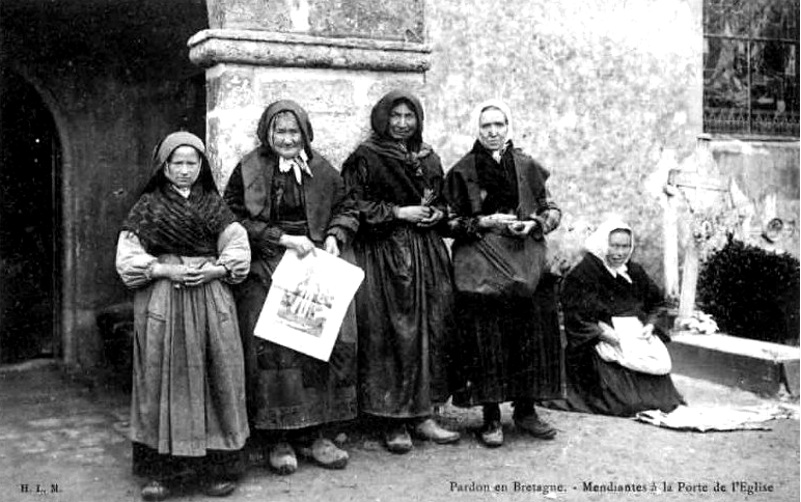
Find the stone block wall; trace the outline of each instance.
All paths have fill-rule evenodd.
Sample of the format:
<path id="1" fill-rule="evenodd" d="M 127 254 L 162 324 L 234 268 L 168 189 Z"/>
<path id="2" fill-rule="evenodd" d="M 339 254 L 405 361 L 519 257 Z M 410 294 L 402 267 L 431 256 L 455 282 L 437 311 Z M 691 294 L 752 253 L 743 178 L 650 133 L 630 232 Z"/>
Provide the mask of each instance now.
<path id="1" fill-rule="evenodd" d="M 421 75 L 401 74 L 390 80 L 378 79 L 375 74 L 364 71 L 338 71 L 296 68 L 261 68 L 247 65 L 221 64 L 208 71 L 208 112 L 207 116 L 209 152 L 218 186 L 224 189 L 231 172 L 243 155 L 257 146 L 256 129 L 261 114 L 270 103 L 282 99 L 293 99 L 307 110 L 314 130 L 313 147 L 324 155 L 335 167 L 340 168 L 347 155 L 370 133 L 369 116 L 373 104 L 389 90 L 399 87 L 421 90 L 423 83 Z"/>
<path id="2" fill-rule="evenodd" d="M 440 0 L 426 3 L 428 38 L 433 50 L 431 70 L 426 74 L 430 124 L 427 138 L 439 152 L 447 169 L 472 146 L 475 127 L 467 122 L 473 105 L 489 97 L 506 99 L 514 112 L 515 143 L 551 169 L 550 189 L 564 211 L 562 228 L 552 237 L 553 247 L 565 246 L 571 252 L 577 249 L 588 229 L 596 225 L 607 210 L 622 214 L 636 230 L 638 247 L 635 259 L 645 264 L 655 280 L 661 277 L 661 208 L 657 199 L 646 192 L 644 181 L 655 168 L 665 148 L 676 151 L 680 159 L 691 152 L 702 129 L 702 55 L 701 0 L 566 0 L 557 2 L 542 0 Z"/>
<path id="3" fill-rule="evenodd" d="M 385 0 L 381 1 L 367 0 L 207 0 L 210 29 L 261 30 L 277 32 L 300 32 L 323 37 L 351 37 L 422 42 L 424 35 L 424 0 Z"/>
<path id="4" fill-rule="evenodd" d="M 308 111 L 314 131 L 313 147 L 322 153 L 338 169 L 348 155 L 369 133 L 369 113 L 376 101 L 392 88 L 404 88 L 422 94 L 425 82 L 422 70 L 428 67 L 428 49 L 425 45 L 396 42 L 364 41 L 343 41 L 335 39 L 276 33 L 267 34 L 254 31 L 208 30 L 197 35 L 190 41 L 192 61 L 207 68 L 207 146 L 217 185 L 223 190 L 231 173 L 243 155 L 257 146 L 256 129 L 261 114 L 270 103 L 282 99 L 293 99 Z"/>

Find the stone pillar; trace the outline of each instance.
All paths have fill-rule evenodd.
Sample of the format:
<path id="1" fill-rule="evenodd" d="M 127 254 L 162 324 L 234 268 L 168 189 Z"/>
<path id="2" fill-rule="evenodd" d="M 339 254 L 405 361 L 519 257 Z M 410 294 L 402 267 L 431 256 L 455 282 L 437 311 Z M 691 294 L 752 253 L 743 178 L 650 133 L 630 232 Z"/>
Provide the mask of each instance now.
<path id="1" fill-rule="evenodd" d="M 369 113 L 372 106 L 386 91 L 401 87 L 422 95 L 425 72 L 430 66 L 430 47 L 423 42 L 423 19 L 422 0 L 399 0 L 342 2 L 337 0 L 207 0 L 210 29 L 198 33 L 189 40 L 190 60 L 206 69 L 207 91 L 207 147 L 218 186 L 223 188 L 240 157 L 258 144 L 255 133 L 259 117 L 268 104 L 279 99 L 294 99 L 308 111 L 314 130 L 314 147 L 339 168 L 348 154 L 369 132 Z"/>

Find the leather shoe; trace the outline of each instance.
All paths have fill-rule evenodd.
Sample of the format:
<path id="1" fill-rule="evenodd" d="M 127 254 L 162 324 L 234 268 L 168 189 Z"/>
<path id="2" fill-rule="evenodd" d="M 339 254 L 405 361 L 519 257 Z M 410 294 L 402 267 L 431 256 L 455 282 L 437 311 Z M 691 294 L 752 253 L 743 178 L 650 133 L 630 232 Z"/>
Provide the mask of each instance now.
<path id="1" fill-rule="evenodd" d="M 438 425 L 435 420 L 431 418 L 428 418 L 417 424 L 414 430 L 416 435 L 422 439 L 430 440 L 438 444 L 449 444 L 457 442 L 460 438 L 460 434 L 457 432 L 447 430 Z"/>
<path id="2" fill-rule="evenodd" d="M 479 439 L 486 447 L 493 448 L 502 446 L 504 439 L 503 430 L 499 421 L 492 421 L 484 426 L 479 432 Z"/>
<path id="3" fill-rule="evenodd" d="M 518 428 L 539 439 L 552 439 L 556 436 L 557 432 L 554 428 L 547 423 L 543 421 L 535 414 L 532 414 L 527 416 L 519 418 L 514 418 L 514 423 Z"/>
<path id="4" fill-rule="evenodd" d="M 270 452 L 269 457 L 269 464 L 278 474 L 287 475 L 294 473 L 297 468 L 297 457 L 292 447 L 287 443 L 282 442 L 275 445 Z"/>
<path id="5" fill-rule="evenodd" d="M 348 463 L 349 457 L 347 452 L 337 447 L 331 440 L 324 438 L 318 438 L 313 443 L 311 447 L 310 454 L 311 458 L 320 466 L 329 469 L 344 469 Z"/>
<path id="6" fill-rule="evenodd" d="M 389 452 L 400 454 L 405 454 L 412 450 L 413 446 L 412 440 L 405 425 L 401 425 L 390 430 L 385 435 L 385 445 Z"/>
<path id="7" fill-rule="evenodd" d="M 207 496 L 216 497 L 224 497 L 230 495 L 235 491 L 237 484 L 233 481 L 218 480 L 207 484 L 204 488 L 204 492 Z"/>
<path id="8" fill-rule="evenodd" d="M 164 501 L 169 495 L 169 489 L 162 483 L 156 480 L 151 480 L 142 487 L 141 492 L 141 496 L 144 501 L 153 502 Z"/>

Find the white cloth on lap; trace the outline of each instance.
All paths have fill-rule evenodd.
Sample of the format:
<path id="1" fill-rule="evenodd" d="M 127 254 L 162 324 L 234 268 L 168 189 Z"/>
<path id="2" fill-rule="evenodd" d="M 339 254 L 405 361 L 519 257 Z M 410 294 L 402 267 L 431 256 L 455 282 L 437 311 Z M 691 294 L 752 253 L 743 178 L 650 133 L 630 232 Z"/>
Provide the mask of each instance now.
<path id="1" fill-rule="evenodd" d="M 654 375 L 665 375 L 670 373 L 672 365 L 670 356 L 665 345 L 657 336 L 653 335 L 646 337 L 641 336 L 643 325 L 636 317 L 612 317 L 615 332 L 619 335 L 619 345 L 614 345 L 604 341 L 598 342 L 595 346 L 595 351 L 604 361 L 615 362 L 628 369 L 639 372 Z"/>

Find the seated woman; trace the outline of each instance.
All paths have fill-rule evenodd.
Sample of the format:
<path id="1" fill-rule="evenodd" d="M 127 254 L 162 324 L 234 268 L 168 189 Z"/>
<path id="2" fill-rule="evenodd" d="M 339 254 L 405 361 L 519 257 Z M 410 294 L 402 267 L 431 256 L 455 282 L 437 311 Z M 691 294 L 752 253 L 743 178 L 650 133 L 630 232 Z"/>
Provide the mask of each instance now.
<path id="1" fill-rule="evenodd" d="M 669 373 L 669 358 L 662 342 L 669 339 L 655 324 L 658 311 L 665 303 L 658 288 L 640 265 L 629 261 L 634 248 L 632 228 L 619 219 L 611 218 L 604 223 L 586 240 L 586 256 L 565 278 L 562 289 L 561 301 L 567 338 L 566 363 L 568 386 L 566 407 L 571 410 L 619 416 L 630 416 L 644 410 L 657 409 L 668 412 L 685 402 L 674 386 Z"/>

